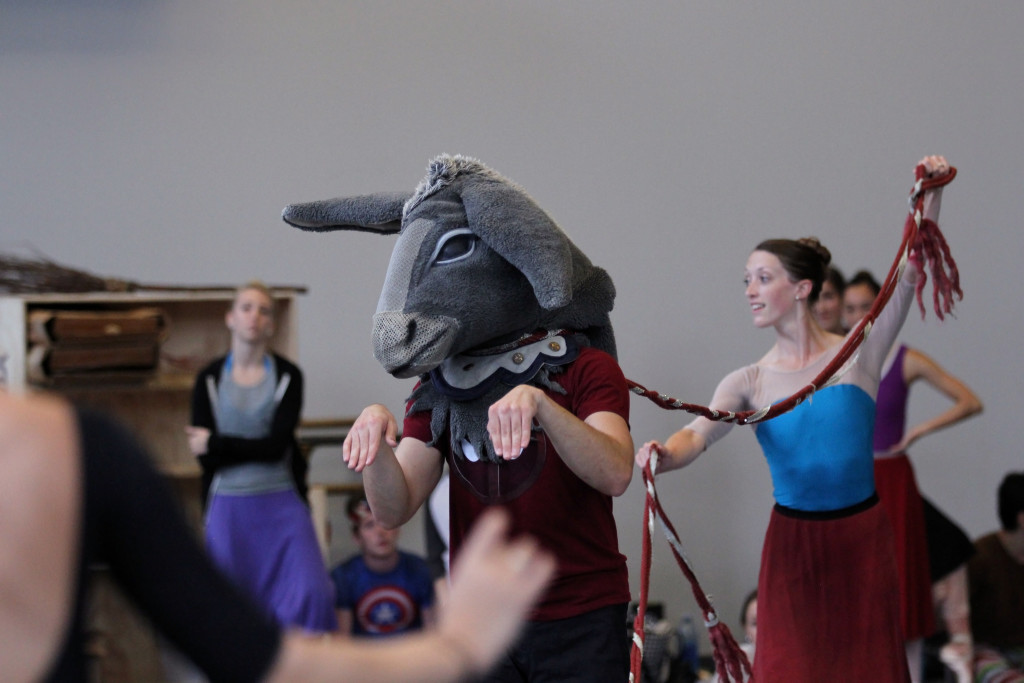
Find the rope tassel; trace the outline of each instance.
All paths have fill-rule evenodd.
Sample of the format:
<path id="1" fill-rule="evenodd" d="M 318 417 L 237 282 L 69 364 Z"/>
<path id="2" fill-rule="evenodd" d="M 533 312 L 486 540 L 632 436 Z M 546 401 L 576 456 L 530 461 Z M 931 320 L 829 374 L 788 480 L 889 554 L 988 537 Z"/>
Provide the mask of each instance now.
<path id="1" fill-rule="evenodd" d="M 921 275 L 916 285 L 916 294 L 923 318 L 925 314 L 923 294 L 930 270 L 933 281 L 933 302 L 935 313 L 940 320 L 944 320 L 944 314 L 951 314 L 954 304 L 953 295 L 962 301 L 963 295 L 959 282 L 959 272 L 948 245 L 937 224 L 931 220 L 922 218 L 925 190 L 944 186 L 953 180 L 958 172 L 951 166 L 948 174 L 939 178 L 925 179 L 925 167 L 921 165 L 914 170 L 917 181 L 910 197 L 911 210 L 905 225 L 905 232 L 912 234 L 912 250 L 909 257 L 916 263 Z"/>
<path id="2" fill-rule="evenodd" d="M 749 676 L 749 680 L 753 681 L 751 664 L 746 654 L 739 646 L 727 628 L 720 623 L 709 628 L 709 636 L 713 649 L 713 656 L 716 672 L 722 672 L 718 679 L 724 683 L 740 683 L 743 679 L 743 671 Z"/>
<path id="3" fill-rule="evenodd" d="M 953 296 L 962 301 L 963 295 L 959 282 L 959 272 L 948 245 L 937 224 L 933 221 L 924 219 L 919 227 L 911 257 L 920 270 L 921 276 L 916 285 L 916 291 L 922 318 L 925 314 L 925 308 L 922 298 L 923 291 L 928 279 L 928 270 L 931 271 L 933 282 L 933 301 L 935 313 L 940 320 L 944 320 L 944 314 L 951 314 L 954 305 Z"/>

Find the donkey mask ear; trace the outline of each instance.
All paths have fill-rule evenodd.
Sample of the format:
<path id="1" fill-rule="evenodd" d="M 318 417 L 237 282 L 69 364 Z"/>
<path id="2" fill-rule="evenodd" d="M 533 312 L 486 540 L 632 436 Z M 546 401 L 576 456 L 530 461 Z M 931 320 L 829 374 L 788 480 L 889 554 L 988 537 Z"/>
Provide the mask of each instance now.
<path id="1" fill-rule="evenodd" d="M 282 219 L 290 225 L 307 231 L 322 232 L 341 230 L 352 230 L 373 232 L 383 234 L 392 234 L 400 231 L 404 204 L 411 195 L 410 193 L 381 193 L 347 197 L 288 205 L 282 212 Z"/>
<path id="2" fill-rule="evenodd" d="M 572 300 L 573 267 L 571 245 L 568 238 L 544 211 L 521 189 L 504 179 L 479 175 L 467 174 L 460 177 L 461 185 L 459 189 L 469 225 L 487 245 L 524 274 L 532 286 L 538 302 L 545 310 L 553 310 L 567 305 Z"/>

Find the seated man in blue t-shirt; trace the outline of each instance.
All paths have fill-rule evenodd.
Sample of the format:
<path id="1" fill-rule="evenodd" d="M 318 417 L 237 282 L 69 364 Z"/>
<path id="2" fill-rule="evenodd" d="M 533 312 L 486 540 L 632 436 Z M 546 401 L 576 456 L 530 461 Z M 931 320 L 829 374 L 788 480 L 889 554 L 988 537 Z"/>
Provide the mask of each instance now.
<path id="1" fill-rule="evenodd" d="M 352 495 L 347 505 L 347 513 L 352 523 L 353 536 L 360 549 L 359 553 L 336 567 L 331 574 L 336 590 L 336 604 L 340 634 L 371 637 L 388 636 L 432 626 L 434 622 L 434 591 L 430 572 L 425 560 L 415 555 L 399 550 L 397 546 L 399 529 L 387 530 L 375 521 L 364 494 Z"/>

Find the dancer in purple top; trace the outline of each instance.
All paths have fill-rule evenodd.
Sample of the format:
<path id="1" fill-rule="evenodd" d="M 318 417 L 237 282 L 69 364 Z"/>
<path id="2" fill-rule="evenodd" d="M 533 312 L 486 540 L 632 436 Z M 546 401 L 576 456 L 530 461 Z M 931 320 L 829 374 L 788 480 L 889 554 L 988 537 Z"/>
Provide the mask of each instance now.
<path id="1" fill-rule="evenodd" d="M 876 485 L 883 505 L 890 517 L 897 543 L 897 559 L 901 576 L 902 620 L 912 675 L 917 681 L 921 666 L 921 640 L 934 630 L 934 604 L 937 604 L 951 641 L 941 650 L 940 657 L 958 676 L 961 683 L 970 682 L 972 653 L 966 566 L 967 559 L 973 554 L 973 546 L 965 533 L 920 495 L 907 449 L 920 438 L 982 412 L 982 403 L 969 387 L 919 350 L 900 345 L 889 355 L 877 398 L 874 440 Z M 870 273 L 862 271 L 852 277 L 844 293 L 843 324 L 852 329 L 869 310 L 881 288 Z M 906 430 L 907 405 L 911 385 L 919 379 L 954 402 L 948 409 Z"/>

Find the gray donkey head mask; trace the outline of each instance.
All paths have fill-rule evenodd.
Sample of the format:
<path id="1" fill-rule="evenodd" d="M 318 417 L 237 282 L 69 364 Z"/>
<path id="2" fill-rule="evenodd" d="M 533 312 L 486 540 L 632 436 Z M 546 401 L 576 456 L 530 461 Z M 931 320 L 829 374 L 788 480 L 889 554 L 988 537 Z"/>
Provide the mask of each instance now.
<path id="1" fill-rule="evenodd" d="M 312 231 L 357 230 L 398 235 L 373 323 L 374 355 L 384 368 L 395 377 L 406 378 L 429 372 L 447 359 L 463 352 L 508 341 L 538 329 L 568 328 L 584 334 L 592 345 L 615 355 L 615 342 L 609 318 L 615 292 L 607 272 L 593 264 L 523 189 L 472 158 L 442 154 L 430 162 L 427 175 L 413 193 L 380 193 L 290 205 L 283 211 L 283 219 L 293 226 Z"/>

